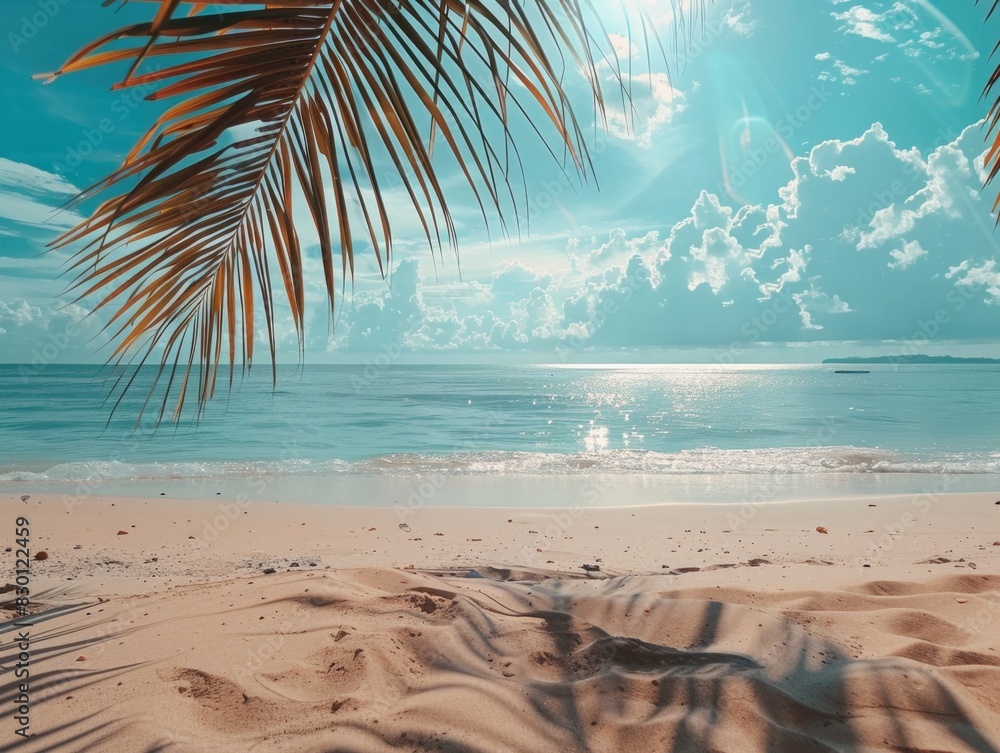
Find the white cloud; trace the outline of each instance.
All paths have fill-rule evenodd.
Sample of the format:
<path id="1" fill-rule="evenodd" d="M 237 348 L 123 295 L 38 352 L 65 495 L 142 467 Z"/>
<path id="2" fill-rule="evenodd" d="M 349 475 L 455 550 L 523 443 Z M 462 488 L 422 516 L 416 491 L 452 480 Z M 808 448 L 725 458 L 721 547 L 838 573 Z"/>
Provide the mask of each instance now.
<path id="1" fill-rule="evenodd" d="M 930 154 L 921 172 L 925 179 L 924 186 L 914 193 L 906 196 L 892 197 L 902 200 L 895 200 L 875 212 L 867 228 L 862 229 L 858 248 L 875 248 L 912 231 L 917 224 L 926 219 L 941 217 L 955 219 L 959 218 L 967 202 L 967 190 L 975 178 L 970 157 L 966 152 L 977 136 L 980 123 L 966 129 L 956 141 L 940 146 Z M 973 159 L 981 153 L 981 141 L 973 155 Z"/>
<path id="2" fill-rule="evenodd" d="M 891 45 L 911 61 L 922 60 L 922 64 L 912 68 L 913 79 L 907 83 L 919 93 L 927 95 L 933 94 L 955 104 L 967 96 L 968 79 L 975 74 L 970 63 L 979 58 L 979 53 L 969 39 L 946 13 L 946 5 L 926 2 L 902 2 L 898 0 L 880 12 L 857 3 L 845 11 L 831 13 L 832 17 L 841 24 L 839 31 Z M 881 53 L 873 59 L 880 62 L 887 60 L 889 53 Z M 866 65 L 871 58 L 865 56 L 862 60 Z M 861 68 L 848 62 L 848 67 Z M 902 80 L 894 77 L 893 82 Z"/>
<path id="3" fill-rule="evenodd" d="M 639 53 L 639 46 L 626 37 L 619 34 L 611 33 L 607 36 L 611 42 L 615 54 L 619 60 L 624 60 L 637 57 Z"/>
<path id="4" fill-rule="evenodd" d="M 799 306 L 800 320 L 805 331 L 818 331 L 824 329 L 823 325 L 816 323 L 813 318 L 815 314 L 819 313 L 831 315 L 851 313 L 851 307 L 836 294 L 831 296 L 817 287 L 818 277 L 810 280 L 810 288 L 791 296 Z"/>
<path id="5" fill-rule="evenodd" d="M 913 241 L 905 244 L 902 249 L 894 249 L 890 251 L 890 255 L 894 261 L 888 263 L 889 268 L 896 269 L 905 269 L 913 265 L 916 261 L 922 257 L 927 256 L 928 252 L 922 247 L 918 241 Z"/>
<path id="6" fill-rule="evenodd" d="M 956 285 L 968 288 L 984 288 L 988 294 L 987 303 L 1000 306 L 1000 272 L 997 268 L 997 259 L 989 259 L 977 265 L 970 260 L 966 260 L 956 267 L 950 269 L 945 277 L 956 280 Z"/>
<path id="7" fill-rule="evenodd" d="M 357 293 L 330 339 L 324 317 L 311 320 L 307 333 L 309 349 L 324 347 L 341 353 L 513 351 L 546 353 L 639 347 L 745 347 L 764 342 L 903 340 L 919 332 L 919 323 L 947 310 L 941 338 L 995 338 L 995 307 L 1000 301 L 1000 258 L 988 211 L 989 197 L 978 192 L 982 163 L 978 124 L 927 153 L 897 145 L 877 122 L 857 138 L 827 140 L 792 161 L 793 177 L 770 203 L 729 205 L 726 198 L 702 190 L 686 216 L 655 228 L 613 228 L 606 236 L 551 240 L 552 250 L 568 245 L 564 267 L 538 268 L 530 261 L 505 264 L 471 282 L 435 282 L 431 268 L 412 258 L 397 263 L 389 288 Z M 36 313 L 19 302 L 0 316 L 0 327 L 10 332 Z"/>
<path id="8" fill-rule="evenodd" d="M 834 61 L 834 66 L 840 74 L 842 83 L 846 85 L 855 85 L 859 76 L 869 73 L 868 69 L 862 69 L 851 67 L 839 59 Z"/>
<path id="9" fill-rule="evenodd" d="M 842 23 L 841 30 L 848 33 L 883 42 L 895 42 L 895 37 L 880 28 L 887 14 L 879 14 L 861 5 L 857 5 L 842 13 L 833 13 L 833 18 Z"/>
<path id="10" fill-rule="evenodd" d="M 22 298 L 14 298 L 7 301 L 0 300 L 0 354 L 12 362 L 30 364 L 35 371 L 51 363 L 73 363 L 91 360 L 98 347 L 105 342 L 106 338 L 98 321 L 94 319 L 87 319 L 88 310 L 77 304 L 38 303 Z"/>
<path id="11" fill-rule="evenodd" d="M 30 165 L 0 157 L 0 219 L 16 224 L 0 229 L 3 235 L 18 237 L 23 233 L 25 225 L 59 230 L 71 227 L 85 219 L 74 211 L 58 209 L 58 205 L 64 202 L 66 196 L 78 193 L 78 189 L 58 175 L 41 170 Z"/>
<path id="12" fill-rule="evenodd" d="M 27 164 L 13 161 L 0 156 L 0 187 L 21 191 L 46 194 L 78 194 L 79 189 L 58 175 L 44 171 Z"/>
<path id="13" fill-rule="evenodd" d="M 726 13 L 723 19 L 724 25 L 733 32 L 742 36 L 750 36 L 755 32 L 757 25 L 757 21 L 751 17 L 751 12 L 749 0 L 743 0 L 743 2 L 738 2 L 731 8 Z"/>
<path id="14" fill-rule="evenodd" d="M 666 72 L 653 72 L 629 76 L 623 73 L 622 79 L 628 84 L 631 98 L 630 111 L 626 112 L 612 106 L 607 108 L 607 130 L 610 135 L 617 138 L 634 142 L 639 146 L 647 148 L 651 146 L 654 135 L 664 126 L 669 124 L 674 116 L 685 109 L 684 94 L 672 86 Z"/>
<path id="15" fill-rule="evenodd" d="M 0 190 L 0 218 L 23 224 L 48 227 L 55 229 L 71 227 L 84 219 L 81 215 L 69 210 L 63 210 L 25 196 L 7 192 Z"/>

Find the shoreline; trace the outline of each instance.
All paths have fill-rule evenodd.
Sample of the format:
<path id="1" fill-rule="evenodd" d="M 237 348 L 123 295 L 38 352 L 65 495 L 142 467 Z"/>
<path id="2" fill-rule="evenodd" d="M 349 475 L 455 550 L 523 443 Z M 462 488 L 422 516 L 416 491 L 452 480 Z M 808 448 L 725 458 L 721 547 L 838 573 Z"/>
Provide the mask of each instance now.
<path id="1" fill-rule="evenodd" d="M 0 509 L 9 520 L 23 514 L 31 520 L 34 546 L 44 548 L 49 558 L 36 564 L 35 576 L 54 586 L 65 581 L 96 594 L 140 592 L 182 582 L 194 582 L 259 571 L 265 564 L 279 568 L 299 559 L 301 568 L 333 569 L 341 567 L 534 567 L 581 572 L 580 564 L 604 562 L 603 569 L 620 575 L 672 571 L 678 568 L 723 569 L 759 558 L 787 565 L 813 560 L 864 578 L 886 571 L 926 575 L 927 568 L 917 563 L 936 556 L 953 562 L 953 567 L 1000 571 L 1000 504 L 1000 493 L 928 494 L 730 503 L 671 502 L 654 505 L 588 505 L 585 497 L 572 507 L 438 507 L 431 496 L 392 506 L 317 504 L 215 498 L 196 500 L 161 497 L 73 497 L 31 494 L 25 503 L 16 495 L 0 494 Z"/>
<path id="2" fill-rule="evenodd" d="M 300 474 L 262 473 L 241 477 L 214 477 L 0 481 L 0 496 L 28 494 L 75 498 L 142 497 L 194 500 L 217 499 L 249 499 L 287 504 L 355 505 L 376 508 L 416 502 L 422 506 L 537 509 L 545 507 L 571 507 L 577 504 L 606 508 L 671 504 L 713 504 L 823 501 L 864 497 L 930 494 L 1000 493 L 1000 473 L 930 473 L 868 472 L 780 473 L 620 473 L 583 469 L 573 473 L 466 473 L 440 472 L 432 470 L 410 473 L 355 472 L 331 474 Z"/>

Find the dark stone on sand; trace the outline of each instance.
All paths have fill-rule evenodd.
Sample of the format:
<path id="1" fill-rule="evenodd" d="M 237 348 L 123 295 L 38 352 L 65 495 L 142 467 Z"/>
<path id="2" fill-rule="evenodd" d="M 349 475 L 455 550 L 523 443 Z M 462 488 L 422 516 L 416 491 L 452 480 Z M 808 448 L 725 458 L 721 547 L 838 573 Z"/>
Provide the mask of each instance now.
<path id="1" fill-rule="evenodd" d="M 276 573 L 276 569 L 272 568 L 266 568 L 263 570 L 263 574 L 267 575 Z"/>
<path id="2" fill-rule="evenodd" d="M 297 562 L 291 562 L 289 566 L 295 568 L 299 567 L 299 563 Z"/>
<path id="3" fill-rule="evenodd" d="M 20 499 L 21 499 L 22 502 L 26 502 L 30 499 L 30 495 L 24 494 L 26 495 L 22 495 Z"/>
<path id="4" fill-rule="evenodd" d="M 599 572 L 601 568 L 600 569 L 600 565 L 590 564 L 581 565 L 582 569 L 588 572 Z"/>

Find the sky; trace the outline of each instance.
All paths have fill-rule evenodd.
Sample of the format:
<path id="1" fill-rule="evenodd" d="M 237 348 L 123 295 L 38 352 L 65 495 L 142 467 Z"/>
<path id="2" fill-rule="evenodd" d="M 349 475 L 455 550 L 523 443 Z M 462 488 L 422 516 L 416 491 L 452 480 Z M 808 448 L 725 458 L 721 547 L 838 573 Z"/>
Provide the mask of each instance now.
<path id="1" fill-rule="evenodd" d="M 514 124 L 525 158 L 519 229 L 508 236 L 484 224 L 452 164 L 441 167 L 460 238 L 458 253 L 432 254 L 398 189 L 388 188 L 395 242 L 390 278 L 382 278 L 372 254 L 361 252 L 332 326 L 326 311 L 317 246 L 308 260 L 306 359 L 309 363 L 399 361 L 508 362 L 813 362 L 829 356 L 924 353 L 1000 357 L 1000 239 L 990 212 L 997 188 L 983 189 L 987 102 L 980 99 L 1000 25 L 971 0 L 717 0 L 684 49 L 674 50 L 669 65 L 628 42 L 617 0 L 597 0 L 631 85 L 634 113 L 629 117 L 614 96 L 591 144 L 594 174 L 584 181 L 549 158 L 526 123 Z M 66 293 L 65 265 L 73 250 L 46 251 L 46 243 L 79 221 L 91 207 L 61 208 L 75 193 L 109 173 L 156 117 L 142 91 L 110 91 L 117 71 L 100 69 L 43 84 L 31 74 L 53 70 L 73 51 L 111 28 L 148 17 L 149 3 L 102 9 L 98 0 L 10 0 L 0 23 L 0 191 L 0 363 L 103 362 L 108 356 L 105 311 Z M 298 355 L 291 318 L 278 316 L 279 359 L 293 363 Z M 594 118 L 582 76 L 566 84 L 585 120 Z M 668 25 L 654 0 L 630 0 Z"/>

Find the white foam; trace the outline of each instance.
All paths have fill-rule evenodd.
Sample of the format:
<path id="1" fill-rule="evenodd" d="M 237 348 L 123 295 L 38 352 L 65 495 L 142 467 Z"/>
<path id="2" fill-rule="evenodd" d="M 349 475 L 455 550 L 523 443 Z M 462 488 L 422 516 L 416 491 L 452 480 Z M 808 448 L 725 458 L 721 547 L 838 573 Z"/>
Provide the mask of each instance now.
<path id="1" fill-rule="evenodd" d="M 869 448 L 843 447 L 813 447 L 736 450 L 706 448 L 667 453 L 623 449 L 602 451 L 600 427 L 589 427 L 594 436 L 592 451 L 572 454 L 498 451 L 453 453 L 441 455 L 393 454 L 360 461 L 318 460 L 143 463 L 133 464 L 116 461 L 73 462 L 55 465 L 47 469 L 8 469 L 0 474 L 0 483 L 88 482 L 161 480 L 236 479 L 267 477 L 335 476 L 345 474 L 401 476 L 428 474 L 505 476 L 526 474 L 545 475 L 573 475 L 581 473 L 668 475 L 878 474 L 1000 474 L 1000 453 L 916 455 Z"/>

